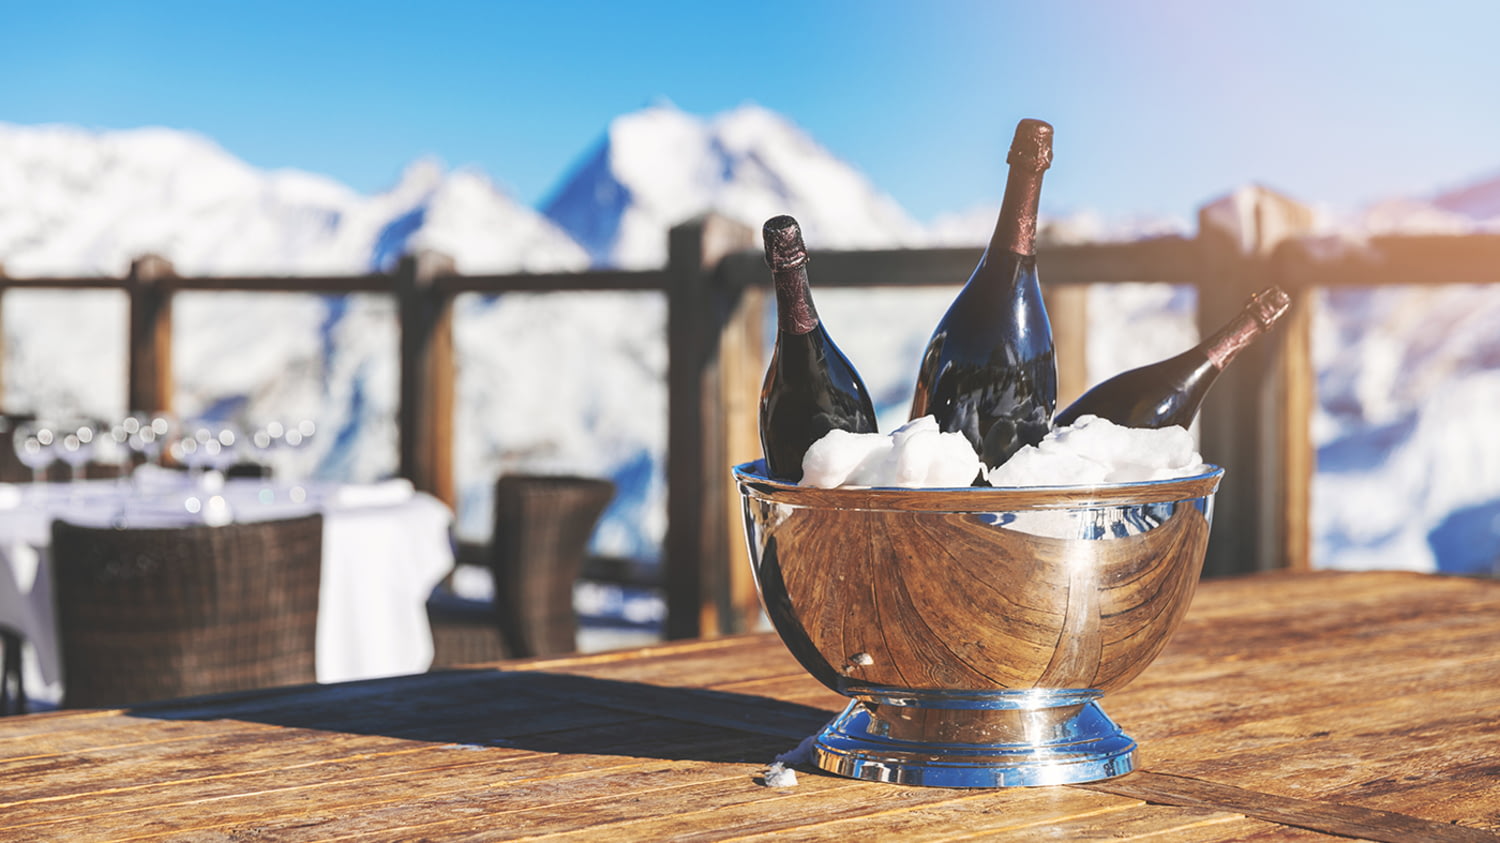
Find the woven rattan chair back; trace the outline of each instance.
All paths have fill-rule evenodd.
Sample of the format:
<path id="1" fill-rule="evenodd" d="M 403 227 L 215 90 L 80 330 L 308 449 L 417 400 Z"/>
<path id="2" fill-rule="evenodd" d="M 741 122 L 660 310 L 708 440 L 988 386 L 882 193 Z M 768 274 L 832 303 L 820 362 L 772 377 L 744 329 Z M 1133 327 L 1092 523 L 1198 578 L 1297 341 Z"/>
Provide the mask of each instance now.
<path id="1" fill-rule="evenodd" d="M 22 672 L 21 651 L 23 638 L 19 632 L 6 626 L 0 625 L 0 715 L 5 715 L 25 713 L 27 704 Z"/>
<path id="2" fill-rule="evenodd" d="M 495 582 L 496 615 L 510 654 L 527 657 L 571 652 L 576 649 L 577 619 L 573 606 L 573 587 L 580 575 L 594 526 L 615 494 L 615 485 L 607 479 L 571 476 L 508 475 L 498 478 L 495 491 L 495 513 L 490 559 Z"/>
<path id="3" fill-rule="evenodd" d="M 54 521 L 52 551 L 64 673 L 64 705 L 68 707 L 122 706 L 151 700 L 313 682 L 317 611 L 322 549 L 322 515 L 227 525 L 163 528 L 95 528 Z"/>

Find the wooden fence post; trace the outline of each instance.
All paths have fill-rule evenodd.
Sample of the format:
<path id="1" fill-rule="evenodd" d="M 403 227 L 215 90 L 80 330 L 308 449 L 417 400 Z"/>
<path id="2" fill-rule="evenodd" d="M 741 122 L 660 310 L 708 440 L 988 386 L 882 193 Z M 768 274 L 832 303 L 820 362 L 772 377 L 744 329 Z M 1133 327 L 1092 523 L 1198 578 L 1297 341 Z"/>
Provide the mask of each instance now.
<path id="1" fill-rule="evenodd" d="M 1272 370 L 1264 387 L 1270 392 L 1264 424 L 1266 452 L 1275 456 L 1276 474 L 1264 485 L 1260 523 L 1263 546 L 1279 551 L 1280 559 L 1262 559 L 1262 568 L 1273 562 L 1296 571 L 1312 570 L 1312 488 L 1317 466 L 1317 451 L 1312 432 L 1312 420 L 1317 409 L 1316 370 L 1313 358 L 1313 332 L 1317 290 L 1291 281 L 1293 274 L 1286 269 L 1293 255 L 1307 261 L 1307 256 L 1298 248 L 1278 250 L 1272 266 L 1276 279 L 1292 298 L 1293 304 L 1272 344 Z"/>
<path id="2" fill-rule="evenodd" d="M 1317 408 L 1317 374 L 1313 357 L 1313 332 L 1320 285 L 1368 281 L 1372 274 L 1364 257 L 1340 259 L 1319 258 L 1301 242 L 1284 242 L 1271 257 L 1274 280 L 1292 296 L 1293 305 L 1275 342 L 1274 368 L 1266 386 L 1275 392 L 1280 417 L 1269 421 L 1267 427 L 1276 431 L 1275 452 L 1278 456 L 1279 474 L 1268 508 L 1264 512 L 1261 527 L 1283 551 L 1285 566 L 1294 570 L 1311 570 L 1313 565 L 1312 489 L 1317 467 L 1317 449 L 1311 423 Z"/>
<path id="3" fill-rule="evenodd" d="M 1061 410 L 1070 404 L 1092 385 L 1088 372 L 1087 338 L 1088 332 L 1088 284 L 1076 283 L 1048 284 L 1044 280 L 1042 290 L 1045 305 L 1052 328 L 1058 374 L 1057 395 L 1057 409 Z"/>
<path id="4" fill-rule="evenodd" d="M 730 448 L 743 448 L 745 425 L 755 426 L 756 415 L 743 409 L 744 357 L 754 353 L 742 347 L 760 333 L 748 325 L 750 307 L 742 307 L 741 291 L 725 290 L 717 265 L 724 256 L 754 246 L 754 231 L 718 215 L 707 215 L 676 226 L 669 233 L 668 283 L 669 403 L 667 464 L 668 518 L 664 568 L 667 607 L 666 636 L 672 639 L 714 635 L 744 626 L 746 609 L 732 597 L 737 576 L 730 561 L 744 556 L 733 549 L 744 542 L 730 513 L 737 511 L 729 471 L 731 458 L 753 458 Z M 726 336 L 741 348 L 725 349 Z"/>
<path id="5" fill-rule="evenodd" d="M 718 405 L 723 408 L 719 423 L 723 444 L 723 460 L 718 477 L 725 535 L 721 538 L 725 561 L 718 568 L 724 578 L 716 593 L 720 600 L 719 610 L 720 630 L 728 634 L 753 630 L 762 610 L 743 530 L 743 504 L 729 467 L 761 457 L 758 410 L 767 359 L 765 340 L 770 291 L 767 285 L 735 286 L 724 283 L 722 272 L 717 290 L 721 297 L 718 372 Z M 748 246 L 753 244 L 753 232 L 743 230 Z M 708 481 L 713 482 L 715 474 L 710 466 Z M 761 277 L 769 279 L 769 269 Z"/>
<path id="6" fill-rule="evenodd" d="M 429 493 L 453 507 L 457 504 L 453 462 L 454 409 L 456 368 L 452 324 L 453 297 L 432 285 L 436 277 L 454 273 L 454 262 L 445 255 L 427 252 L 402 257 L 393 280 L 401 325 L 400 404 L 398 412 L 400 473 L 418 489 Z"/>
<path id="7" fill-rule="evenodd" d="M 168 282 L 175 274 L 171 262 L 159 256 L 146 254 L 132 262 L 126 284 L 129 297 L 128 409 L 148 411 L 171 411 L 173 404 L 172 335 L 172 291 Z"/>
<path id="8" fill-rule="evenodd" d="M 6 345 L 4 331 L 4 308 L 5 288 L 0 285 L 0 350 L 6 349 Z M 3 355 L 0 355 L 0 396 L 4 396 L 4 374 Z M 5 268 L 3 262 L 0 262 L 0 280 L 3 280 L 6 276 Z M 0 435 L 0 439 L 5 438 Z"/>
<path id="9" fill-rule="evenodd" d="M 1213 533 L 1204 567 L 1204 577 L 1238 574 L 1285 566 L 1288 562 L 1279 529 L 1270 529 L 1286 506 L 1288 450 L 1304 440 L 1289 434 L 1286 425 L 1309 424 L 1309 418 L 1291 419 L 1283 402 L 1287 396 L 1277 389 L 1276 352 L 1290 326 L 1282 323 L 1273 336 L 1246 349 L 1220 377 L 1205 400 L 1199 421 L 1204 457 L 1226 468 L 1215 502 Z M 1239 311 L 1250 295 L 1279 281 L 1270 256 L 1281 243 L 1311 231 L 1313 212 L 1286 197 L 1262 188 L 1252 188 L 1227 199 L 1238 213 L 1227 215 L 1235 224 L 1226 226 L 1223 210 L 1230 205 L 1200 209 L 1198 242 L 1204 265 L 1198 310 L 1200 329 L 1206 336 Z M 1295 312 L 1283 322 L 1296 322 Z"/>

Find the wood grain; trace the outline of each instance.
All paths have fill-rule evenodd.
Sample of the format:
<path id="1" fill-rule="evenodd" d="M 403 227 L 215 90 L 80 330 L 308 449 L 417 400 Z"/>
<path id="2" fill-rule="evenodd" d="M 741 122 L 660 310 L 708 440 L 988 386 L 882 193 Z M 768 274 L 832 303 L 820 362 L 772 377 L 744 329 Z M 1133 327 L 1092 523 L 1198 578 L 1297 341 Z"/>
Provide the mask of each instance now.
<path id="1" fill-rule="evenodd" d="M 1500 819 L 1500 582 L 1405 574 L 1262 575 L 1202 583 L 1178 633 L 1141 677 L 1104 701 L 1111 715 L 1141 741 L 1142 770 L 1118 779 L 1078 786 L 987 790 L 920 788 L 859 782 L 804 769 L 795 788 L 769 788 L 758 782 L 768 762 L 821 725 L 844 701 L 805 673 L 775 636 L 752 635 L 326 686 L 305 686 L 160 703 L 127 710 L 61 711 L 0 719 L 0 840 L 501 840 L 544 837 L 568 840 L 1135 839 L 1201 841 L 1496 840 Z"/>

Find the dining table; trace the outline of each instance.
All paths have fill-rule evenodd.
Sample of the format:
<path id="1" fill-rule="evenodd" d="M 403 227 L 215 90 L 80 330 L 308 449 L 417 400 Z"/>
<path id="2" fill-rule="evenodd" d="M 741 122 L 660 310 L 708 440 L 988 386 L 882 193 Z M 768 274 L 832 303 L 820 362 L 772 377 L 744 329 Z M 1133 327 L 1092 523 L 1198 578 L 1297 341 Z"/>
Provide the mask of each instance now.
<path id="1" fill-rule="evenodd" d="M 317 481 L 275 482 L 267 478 L 200 475 L 145 466 L 130 478 L 0 485 L 0 625 L 16 630 L 24 640 L 23 682 L 31 705 L 53 705 L 62 698 L 62 658 L 50 566 L 51 525 L 58 519 L 88 526 L 159 527 L 289 518 L 319 512 L 324 516 L 315 659 L 316 678 L 322 683 L 422 672 L 430 666 L 434 651 L 425 605 L 433 589 L 454 568 L 451 509 L 402 478 L 359 483 Z"/>
<path id="2" fill-rule="evenodd" d="M 1139 741 L 1138 767 L 1125 775 L 1081 784 L 993 788 L 921 787 L 843 778 L 812 767 L 797 751 L 847 700 L 812 678 L 772 633 L 665 642 L 642 648 L 465 666 L 400 677 L 261 690 L 107 710 L 59 710 L 0 719 L 0 839 L 13 840 L 741 840 L 1284 840 L 1475 841 L 1500 839 L 1500 581 L 1400 572 L 1278 572 L 1202 581 L 1184 620 L 1161 655 L 1130 685 L 1105 697 L 1107 711 Z M 792 776 L 767 776 L 778 756 L 792 758 Z"/>

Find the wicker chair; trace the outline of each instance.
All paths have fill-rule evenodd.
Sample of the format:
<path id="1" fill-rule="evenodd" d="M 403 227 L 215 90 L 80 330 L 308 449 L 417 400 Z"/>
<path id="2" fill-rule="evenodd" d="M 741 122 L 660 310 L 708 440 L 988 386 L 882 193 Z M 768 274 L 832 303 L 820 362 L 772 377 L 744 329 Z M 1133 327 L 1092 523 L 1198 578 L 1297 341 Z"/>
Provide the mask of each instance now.
<path id="1" fill-rule="evenodd" d="M 25 713 L 27 706 L 21 664 L 21 652 L 23 637 L 16 630 L 0 625 L 0 715 L 5 715 Z"/>
<path id="2" fill-rule="evenodd" d="M 615 494 L 614 483 L 601 478 L 515 474 L 502 476 L 496 481 L 492 538 L 485 554 L 495 585 L 494 604 L 462 599 L 439 588 L 427 606 L 434 639 L 434 667 L 500 659 L 567 653 L 576 650 L 577 618 L 573 606 L 573 588 L 580 575 L 595 524 Z"/>
<path id="3" fill-rule="evenodd" d="M 0 413 L 0 482 L 7 483 L 29 482 L 34 478 L 31 469 L 22 463 L 14 450 L 14 435 L 16 424 L 34 417 L 28 414 Z"/>
<path id="4" fill-rule="evenodd" d="M 287 520 L 158 529 L 85 527 L 58 521 L 53 524 L 52 556 L 64 671 L 64 705 L 68 707 L 120 706 L 152 700 L 315 681 L 314 658 L 322 544 L 322 516 L 316 514 Z"/>
<path id="5" fill-rule="evenodd" d="M 595 524 L 615 494 L 614 484 L 606 479 L 570 476 L 509 475 L 500 477 L 496 484 L 494 529 L 489 558 L 495 583 L 495 601 L 502 634 L 516 656 L 541 656 L 576 651 L 577 619 L 573 604 L 573 588 L 579 576 Z"/>

